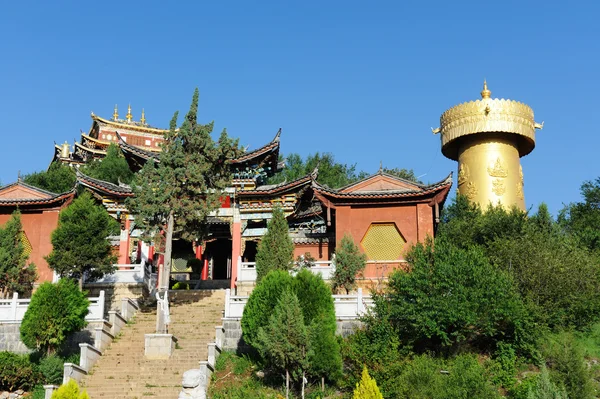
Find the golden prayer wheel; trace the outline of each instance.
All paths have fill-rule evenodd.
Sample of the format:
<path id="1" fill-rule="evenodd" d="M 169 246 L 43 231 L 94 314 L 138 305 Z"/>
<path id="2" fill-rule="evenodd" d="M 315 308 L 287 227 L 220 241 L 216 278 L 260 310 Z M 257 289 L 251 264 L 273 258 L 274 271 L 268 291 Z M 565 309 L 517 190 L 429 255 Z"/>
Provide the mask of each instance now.
<path id="1" fill-rule="evenodd" d="M 499 204 L 507 208 L 515 206 L 525 211 L 523 171 L 520 162 L 520 158 L 530 153 L 535 148 L 535 129 L 541 129 L 543 125 L 535 122 L 533 110 L 529 106 L 516 101 L 491 98 L 491 92 L 484 81 L 484 87 L 481 93 L 482 99 L 458 105 L 447 110 L 440 116 L 440 127 L 432 132 L 441 134 L 442 154 L 448 158 L 458 162 L 458 189 L 460 193 L 486 210 L 489 204 Z"/>

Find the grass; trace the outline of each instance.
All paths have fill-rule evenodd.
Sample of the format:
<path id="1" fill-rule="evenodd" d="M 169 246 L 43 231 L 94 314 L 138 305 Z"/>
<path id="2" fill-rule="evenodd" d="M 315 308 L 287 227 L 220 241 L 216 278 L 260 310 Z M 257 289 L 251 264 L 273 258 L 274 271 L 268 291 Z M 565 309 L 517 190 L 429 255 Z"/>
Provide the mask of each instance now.
<path id="1" fill-rule="evenodd" d="M 208 396 L 213 399 L 244 399 L 248 398 L 259 399 L 280 399 L 285 397 L 284 381 L 278 376 L 274 376 L 262 378 L 256 377 L 256 371 L 261 368 L 248 356 L 238 356 L 231 352 L 223 352 L 217 360 L 209 389 Z M 342 398 L 338 393 L 331 389 L 327 390 L 323 396 L 317 387 L 307 387 L 306 398 L 315 399 L 318 397 L 336 399 Z M 297 397 L 291 394 L 290 397 Z"/>

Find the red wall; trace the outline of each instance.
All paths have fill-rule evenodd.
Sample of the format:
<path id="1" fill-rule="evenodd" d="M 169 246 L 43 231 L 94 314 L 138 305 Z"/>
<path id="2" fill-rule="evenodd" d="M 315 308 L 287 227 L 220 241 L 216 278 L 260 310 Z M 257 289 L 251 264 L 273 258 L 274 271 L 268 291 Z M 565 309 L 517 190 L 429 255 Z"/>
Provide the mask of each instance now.
<path id="1" fill-rule="evenodd" d="M 345 234 L 350 234 L 363 253 L 364 251 L 360 243 L 365 235 L 370 225 L 379 222 L 386 223 L 394 222 L 396 226 L 406 241 L 400 259 L 404 259 L 404 253 L 412 244 L 424 240 L 428 235 L 433 237 L 433 228 L 434 224 L 432 208 L 427 204 L 411 204 L 409 205 L 369 206 L 337 206 L 336 211 L 336 240 L 338 245 Z M 382 270 L 374 265 L 368 265 L 363 276 L 373 278 L 380 276 Z M 388 275 L 390 270 L 386 270 L 384 274 Z M 400 267 L 399 263 L 393 267 Z"/>
<path id="2" fill-rule="evenodd" d="M 306 254 L 308 251 L 315 260 L 320 261 L 325 261 L 330 260 L 328 243 L 323 243 L 319 244 L 295 244 L 294 253 L 294 261 L 298 256 Z"/>
<path id="3" fill-rule="evenodd" d="M 38 282 L 52 281 L 53 273 L 44 259 L 52 250 L 51 238 L 51 234 L 57 226 L 58 222 L 59 210 L 55 210 L 33 211 L 21 210 L 21 220 L 24 231 L 32 246 L 32 252 L 27 262 L 33 262 L 36 266 L 38 277 Z M 3 225 L 11 218 L 11 213 L 0 214 L 0 225 Z"/>

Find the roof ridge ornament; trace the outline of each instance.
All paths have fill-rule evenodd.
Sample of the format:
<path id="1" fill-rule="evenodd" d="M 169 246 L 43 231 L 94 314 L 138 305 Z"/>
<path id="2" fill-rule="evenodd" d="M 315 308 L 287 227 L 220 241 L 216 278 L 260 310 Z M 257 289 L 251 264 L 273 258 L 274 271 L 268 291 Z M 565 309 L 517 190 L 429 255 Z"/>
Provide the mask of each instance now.
<path id="1" fill-rule="evenodd" d="M 142 113 L 141 117 L 140 122 L 142 125 L 146 125 L 146 121 L 144 108 L 142 108 Z"/>
<path id="2" fill-rule="evenodd" d="M 114 112 L 113 115 L 113 119 L 114 121 L 118 121 L 118 117 L 119 117 L 117 104 L 115 104 Z"/>
<path id="3" fill-rule="evenodd" d="M 488 88 L 486 79 L 484 79 L 483 89 L 481 93 L 481 95 L 482 99 L 486 99 L 491 97 L 491 92 Z"/>
<path id="4" fill-rule="evenodd" d="M 129 103 L 128 108 L 128 112 L 126 116 L 127 122 L 130 123 L 132 122 L 131 105 Z"/>

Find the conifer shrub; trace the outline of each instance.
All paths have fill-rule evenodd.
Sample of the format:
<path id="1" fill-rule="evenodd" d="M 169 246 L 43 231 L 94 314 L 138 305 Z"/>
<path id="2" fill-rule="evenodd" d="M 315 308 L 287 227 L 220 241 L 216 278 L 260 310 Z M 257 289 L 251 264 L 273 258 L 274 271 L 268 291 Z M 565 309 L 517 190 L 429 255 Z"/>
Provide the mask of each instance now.
<path id="1" fill-rule="evenodd" d="M 76 381 L 70 379 L 68 383 L 60 386 L 57 390 L 52 393 L 51 399 L 91 399 L 85 390 L 81 391 Z"/>
<path id="2" fill-rule="evenodd" d="M 346 234 L 342 239 L 339 247 L 335 253 L 335 271 L 332 280 L 332 286 L 334 290 L 341 288 L 345 289 L 347 295 L 356 285 L 356 276 L 366 268 L 366 255 L 360 252 L 360 250 L 350 235 Z"/>
<path id="3" fill-rule="evenodd" d="M 268 223 L 267 232 L 262 238 L 258 246 L 256 260 L 257 283 L 271 271 L 276 270 L 290 270 L 293 266 L 293 256 L 294 246 L 289 234 L 289 227 L 283 209 L 278 206 L 273 209 L 272 218 Z"/>
<path id="4" fill-rule="evenodd" d="M 76 283 L 72 279 L 64 278 L 57 283 L 43 283 L 32 296 L 31 301 L 22 321 L 20 330 L 21 340 L 30 349 L 44 352 L 48 355 L 53 354 L 66 340 L 69 335 L 82 329 L 86 324 L 85 317 L 88 312 L 89 301 L 84 293 L 80 291 Z"/>
<path id="5" fill-rule="evenodd" d="M 285 291 L 290 289 L 292 285 L 292 278 L 287 271 L 279 270 L 275 270 L 266 275 L 264 279 L 259 283 L 252 292 L 244 309 L 243 315 L 241 323 L 244 341 L 249 345 L 255 347 L 257 343 L 256 338 L 260 327 L 264 327 L 268 322 L 269 318 L 273 311 L 281 294 Z"/>
<path id="6" fill-rule="evenodd" d="M 360 382 L 357 385 L 353 395 L 353 399 L 384 399 L 377 385 L 375 379 L 371 378 L 366 367 L 363 367 L 362 377 Z"/>
<path id="7" fill-rule="evenodd" d="M 39 372 L 43 375 L 45 384 L 49 384 L 60 385 L 63 379 L 64 367 L 65 359 L 62 358 L 56 355 L 53 355 L 42 358 L 39 363 Z"/>
<path id="8" fill-rule="evenodd" d="M 526 396 L 523 396 L 523 399 L 568 399 L 569 397 L 564 388 L 558 386 L 552 381 L 549 373 L 546 367 L 542 367 L 541 373 L 533 380 L 533 384 L 527 387 Z"/>

